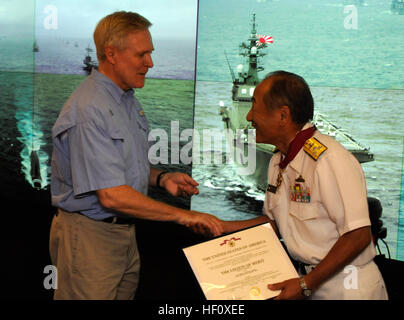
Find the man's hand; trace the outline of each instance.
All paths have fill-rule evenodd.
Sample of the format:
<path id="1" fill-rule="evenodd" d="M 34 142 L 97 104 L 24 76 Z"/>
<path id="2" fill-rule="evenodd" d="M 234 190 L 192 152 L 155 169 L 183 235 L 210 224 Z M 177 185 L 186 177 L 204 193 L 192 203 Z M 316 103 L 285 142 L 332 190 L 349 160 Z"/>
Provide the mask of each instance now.
<path id="1" fill-rule="evenodd" d="M 162 202 L 157 201 L 137 191 L 128 185 L 123 185 L 105 189 L 97 190 L 97 195 L 102 206 L 109 209 L 122 213 L 126 215 L 138 218 L 159 221 L 168 221 L 177 223 L 188 227 L 197 232 L 211 236 L 220 236 L 224 231 L 223 221 L 212 215 L 195 211 L 186 210 L 172 206 Z"/>
<path id="2" fill-rule="evenodd" d="M 223 221 L 219 219 L 215 216 L 210 214 L 203 213 L 195 211 L 190 211 L 181 218 L 180 224 L 184 225 L 189 228 L 191 228 L 193 232 L 199 233 L 205 236 L 219 236 L 224 232 Z"/>
<path id="3" fill-rule="evenodd" d="M 165 174 L 161 178 L 160 182 L 160 186 L 166 189 L 171 195 L 176 196 L 188 197 L 200 193 L 197 187 L 199 184 L 187 174 L 178 172 L 170 172 Z"/>
<path id="4" fill-rule="evenodd" d="M 271 291 L 281 290 L 281 293 L 273 300 L 284 300 L 288 299 L 293 300 L 303 299 L 304 297 L 302 294 L 302 290 L 299 283 L 299 279 L 298 278 L 294 278 L 278 283 L 274 284 L 270 284 L 268 285 L 268 289 L 273 290 Z"/>

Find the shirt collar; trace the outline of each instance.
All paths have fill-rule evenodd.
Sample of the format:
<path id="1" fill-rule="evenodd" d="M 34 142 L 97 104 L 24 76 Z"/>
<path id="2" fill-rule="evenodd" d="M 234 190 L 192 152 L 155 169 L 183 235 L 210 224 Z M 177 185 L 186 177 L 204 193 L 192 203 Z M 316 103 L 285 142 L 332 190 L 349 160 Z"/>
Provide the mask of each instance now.
<path id="1" fill-rule="evenodd" d="M 289 166 L 299 173 L 301 173 L 303 169 L 304 151 L 304 147 L 303 147 L 296 156 L 289 164 Z M 301 130 L 304 130 L 313 126 L 313 123 L 309 122 L 307 122 L 303 127 Z M 316 133 L 315 131 L 314 136 Z"/>
<path id="2" fill-rule="evenodd" d="M 108 77 L 103 74 L 94 68 L 93 68 L 91 73 L 90 76 L 94 81 L 100 84 L 105 88 L 116 101 L 120 105 L 124 96 L 131 96 L 133 97 L 134 90 L 130 89 L 125 91 L 123 90 L 118 86 Z"/>

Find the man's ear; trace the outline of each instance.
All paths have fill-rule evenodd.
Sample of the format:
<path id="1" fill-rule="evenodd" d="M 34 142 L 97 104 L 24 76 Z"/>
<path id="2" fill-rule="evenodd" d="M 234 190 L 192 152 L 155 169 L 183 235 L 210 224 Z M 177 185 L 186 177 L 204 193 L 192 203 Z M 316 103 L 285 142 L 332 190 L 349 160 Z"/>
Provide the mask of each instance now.
<path id="1" fill-rule="evenodd" d="M 105 51 L 106 59 L 109 63 L 114 64 L 116 63 L 115 59 L 116 53 L 116 48 L 113 47 L 109 45 L 105 46 Z"/>
<path id="2" fill-rule="evenodd" d="M 279 108 L 280 112 L 280 124 L 283 126 L 291 120 L 291 116 L 290 109 L 288 106 L 284 105 Z"/>

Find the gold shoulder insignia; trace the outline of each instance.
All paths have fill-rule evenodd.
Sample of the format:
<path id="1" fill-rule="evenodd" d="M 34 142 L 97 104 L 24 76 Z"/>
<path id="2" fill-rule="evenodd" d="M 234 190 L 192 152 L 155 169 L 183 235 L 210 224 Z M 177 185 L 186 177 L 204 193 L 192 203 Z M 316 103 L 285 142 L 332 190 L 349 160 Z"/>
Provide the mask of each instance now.
<path id="1" fill-rule="evenodd" d="M 317 161 L 317 160 L 323 152 L 327 150 L 327 147 L 317 140 L 317 139 L 313 137 L 305 141 L 304 147 L 304 151 L 311 157 L 315 160 Z"/>

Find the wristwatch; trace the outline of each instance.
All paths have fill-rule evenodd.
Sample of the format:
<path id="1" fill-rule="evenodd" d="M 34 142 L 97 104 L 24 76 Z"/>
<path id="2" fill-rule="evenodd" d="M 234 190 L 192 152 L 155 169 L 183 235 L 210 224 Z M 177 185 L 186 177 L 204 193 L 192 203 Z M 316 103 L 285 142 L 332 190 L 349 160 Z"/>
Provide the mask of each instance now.
<path id="1" fill-rule="evenodd" d="M 302 290 L 302 295 L 305 297 L 310 297 L 312 294 L 312 290 L 308 288 L 305 281 L 303 276 L 299 278 L 299 283 Z"/>
<path id="2" fill-rule="evenodd" d="M 156 181 L 156 186 L 161 189 L 162 189 L 164 188 L 160 186 L 160 181 L 163 175 L 169 172 L 170 171 L 161 171 L 158 175 Z"/>

